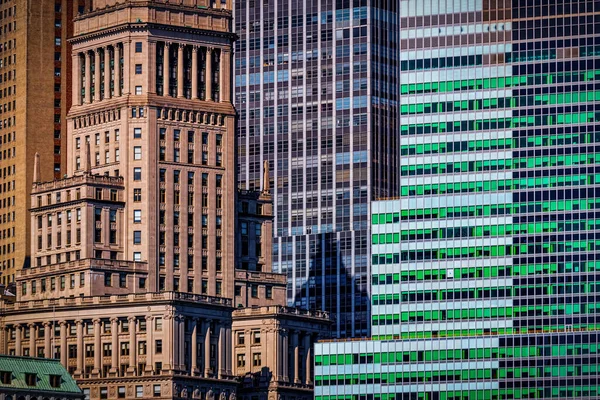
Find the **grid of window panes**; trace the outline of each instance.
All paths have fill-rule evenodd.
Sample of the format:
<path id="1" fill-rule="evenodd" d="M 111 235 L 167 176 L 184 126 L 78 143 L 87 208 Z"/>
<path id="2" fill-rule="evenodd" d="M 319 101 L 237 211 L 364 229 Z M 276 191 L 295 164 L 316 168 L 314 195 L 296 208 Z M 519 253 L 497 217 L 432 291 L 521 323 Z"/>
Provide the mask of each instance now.
<path id="1" fill-rule="evenodd" d="M 274 201 L 274 221 L 273 270 L 288 274 L 288 302 L 297 307 L 328 310 L 335 315 L 335 333 L 341 337 L 369 335 L 369 203 L 373 197 L 397 195 L 398 183 L 391 171 L 397 171 L 397 141 L 388 142 L 397 130 L 398 54 L 397 0 L 385 0 L 369 6 L 366 0 L 278 0 L 270 2 L 235 2 L 236 32 L 240 38 L 235 46 L 235 101 L 240 117 L 238 133 L 238 167 L 239 185 L 244 189 L 260 189 L 264 183 L 263 162 L 268 160 Z"/>
<path id="2" fill-rule="evenodd" d="M 542 0 L 498 2 L 495 9 L 480 10 L 476 1 L 410 0 L 401 4 L 400 105 L 400 199 L 372 205 L 372 330 L 375 341 L 323 344 L 316 348 L 316 398 L 320 400 L 347 399 L 489 399 L 598 398 L 598 346 L 599 316 L 600 234 L 597 209 L 600 204 L 600 111 L 599 82 L 600 3 L 585 1 Z M 474 340 L 486 341 L 473 346 Z"/>

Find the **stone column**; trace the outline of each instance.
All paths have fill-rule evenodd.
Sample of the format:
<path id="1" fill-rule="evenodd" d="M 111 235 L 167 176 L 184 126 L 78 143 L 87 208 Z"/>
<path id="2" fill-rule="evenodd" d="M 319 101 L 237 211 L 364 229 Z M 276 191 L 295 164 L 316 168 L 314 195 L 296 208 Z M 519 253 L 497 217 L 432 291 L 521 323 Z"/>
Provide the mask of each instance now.
<path id="1" fill-rule="evenodd" d="M 209 46 L 206 50 L 206 76 L 205 80 L 206 86 L 206 94 L 205 99 L 208 101 L 212 100 L 212 56 L 213 48 Z"/>
<path id="2" fill-rule="evenodd" d="M 282 332 L 282 350 L 283 361 L 282 359 L 283 367 L 283 380 L 289 383 L 289 338 L 287 330 L 283 329 Z"/>
<path id="3" fill-rule="evenodd" d="M 231 52 L 222 48 L 220 58 L 220 77 L 219 75 L 220 83 L 220 102 L 229 102 L 231 99 L 231 74 Z"/>
<path id="4" fill-rule="evenodd" d="M 123 94 L 130 94 L 130 42 L 126 40 L 123 44 L 123 58 L 124 62 L 123 73 Z"/>
<path id="5" fill-rule="evenodd" d="M 37 335 L 37 327 L 34 323 L 30 323 L 29 325 L 28 323 L 29 333 L 29 340 L 30 356 L 33 357 L 37 357 L 37 345 L 36 341 Z"/>
<path id="6" fill-rule="evenodd" d="M 101 71 L 100 68 L 101 66 L 100 49 L 98 48 L 94 50 L 95 60 L 94 83 L 95 92 L 94 95 L 94 101 L 98 101 L 101 99 L 100 92 Z"/>
<path id="7" fill-rule="evenodd" d="M 119 43 L 114 44 L 114 96 L 116 97 L 121 96 L 121 88 L 120 84 L 121 76 L 120 65 L 121 53 Z"/>
<path id="8" fill-rule="evenodd" d="M 192 48 L 192 58 L 191 87 L 192 85 L 191 94 L 191 99 L 198 99 L 198 64 L 198 46 L 194 45 Z"/>
<path id="9" fill-rule="evenodd" d="M 232 376 L 233 355 L 232 352 L 233 343 L 231 327 L 227 326 L 225 329 L 225 344 L 226 348 L 225 357 L 225 372 L 228 376 Z"/>
<path id="10" fill-rule="evenodd" d="M 77 367 L 74 375 L 83 375 L 84 371 L 84 352 L 83 329 L 83 322 L 84 321 L 80 320 L 75 321 L 76 325 L 77 345 Z"/>
<path id="11" fill-rule="evenodd" d="M 164 46 L 163 63 L 163 96 L 170 96 L 169 89 L 170 81 L 169 83 L 170 77 L 169 73 L 170 67 L 170 53 L 169 51 L 171 42 L 165 42 Z"/>
<path id="12" fill-rule="evenodd" d="M 111 94 L 110 85 L 111 80 L 110 57 L 110 50 L 109 46 L 105 46 L 104 51 L 104 99 L 111 99 Z"/>
<path id="13" fill-rule="evenodd" d="M 52 350 L 51 345 L 51 331 L 53 327 L 51 323 L 49 322 L 44 322 L 43 327 L 44 325 L 44 354 L 45 358 L 53 358 Z"/>
<path id="14" fill-rule="evenodd" d="M 89 51 L 86 51 L 85 54 L 85 103 L 89 104 L 90 102 L 91 104 L 91 57 Z"/>
<path id="15" fill-rule="evenodd" d="M 118 318 L 114 317 L 110 319 L 111 325 L 112 346 L 111 359 L 111 367 L 108 373 L 112 376 L 117 376 L 119 369 L 119 356 L 118 325 Z"/>
<path id="16" fill-rule="evenodd" d="M 22 329 L 20 324 L 15 324 L 15 355 L 18 356 L 22 356 Z"/>
<path id="17" fill-rule="evenodd" d="M 198 346 L 197 339 L 198 341 L 197 332 L 197 321 L 194 317 L 191 321 L 191 363 L 190 361 L 191 367 L 191 376 L 198 376 L 199 372 L 197 362 L 197 352 Z"/>
<path id="18" fill-rule="evenodd" d="M 172 315 L 165 315 L 163 318 L 164 323 L 163 325 L 163 329 L 165 333 L 163 343 L 163 360 L 166 360 L 163 364 L 163 369 L 166 371 L 171 371 L 174 366 L 174 362 L 173 357 L 175 344 L 173 342 L 173 328 L 174 323 Z"/>
<path id="19" fill-rule="evenodd" d="M 312 385 L 311 373 L 312 359 L 311 353 L 312 351 L 311 346 L 312 346 L 310 333 L 306 333 L 304 337 L 305 359 L 305 379 L 304 383 L 308 385 Z"/>
<path id="20" fill-rule="evenodd" d="M 210 319 L 204 322 L 205 326 L 204 333 L 204 343 L 205 347 L 204 356 L 204 377 L 208 377 L 210 374 L 210 342 L 211 334 L 210 323 Z"/>
<path id="21" fill-rule="evenodd" d="M 101 328 L 101 320 L 97 318 L 93 320 L 94 328 L 94 368 L 92 371 L 92 376 L 100 377 L 102 365 L 102 361 Z"/>
<path id="22" fill-rule="evenodd" d="M 81 87 L 82 83 L 81 64 L 81 53 L 77 53 L 72 56 L 72 77 L 73 81 L 72 104 L 75 105 L 81 105 Z"/>
<path id="23" fill-rule="evenodd" d="M 177 97 L 181 98 L 184 97 L 184 51 L 185 45 L 181 43 L 178 46 L 178 56 L 177 65 L 178 69 L 177 90 Z"/>
<path id="24" fill-rule="evenodd" d="M 154 365 L 153 358 L 155 347 L 153 335 L 154 325 L 154 317 L 150 316 L 146 316 L 146 325 L 147 329 L 146 338 L 147 345 L 146 358 L 146 363 L 145 372 L 148 374 L 152 374 Z"/>
<path id="25" fill-rule="evenodd" d="M 218 367 L 217 365 L 218 373 L 218 379 L 223 379 L 223 376 L 226 375 L 226 371 L 225 358 L 227 350 L 226 349 L 226 341 L 225 337 L 226 331 L 224 325 L 221 323 L 217 330 L 219 334 L 218 341 L 217 353 Z"/>
<path id="26" fill-rule="evenodd" d="M 247 361 L 246 371 L 253 371 L 254 366 L 253 363 L 253 355 L 251 350 L 252 338 L 252 330 L 246 330 L 244 331 L 245 343 L 245 350 L 244 350 L 247 358 L 246 363 Z"/>
<path id="27" fill-rule="evenodd" d="M 283 381 L 283 371 L 282 360 L 283 356 L 282 345 L 283 343 L 281 331 L 280 329 L 275 329 L 274 331 L 275 347 L 274 345 L 275 352 L 274 357 L 275 363 L 276 381 Z"/>
<path id="28" fill-rule="evenodd" d="M 300 360 L 299 359 L 299 336 L 298 331 L 293 331 L 292 336 L 293 359 L 294 371 L 294 383 L 301 383 L 299 373 Z"/>
<path id="29" fill-rule="evenodd" d="M 61 343 L 60 348 L 60 352 L 61 364 L 66 368 L 68 368 L 68 360 L 67 355 L 68 357 L 67 340 L 67 322 L 65 321 L 60 321 L 59 326 L 60 324 L 60 339 Z"/>
<path id="30" fill-rule="evenodd" d="M 184 370 L 185 364 L 185 317 L 181 315 L 176 318 L 175 323 L 177 327 L 177 335 L 175 338 L 177 345 L 177 363 L 176 363 L 178 370 Z"/>
<path id="31" fill-rule="evenodd" d="M 129 363 L 129 367 L 127 371 L 127 375 L 131 376 L 135 375 L 137 368 L 137 352 L 136 333 L 137 329 L 136 328 L 136 318 L 132 316 L 128 317 L 129 327 L 130 344 Z"/>

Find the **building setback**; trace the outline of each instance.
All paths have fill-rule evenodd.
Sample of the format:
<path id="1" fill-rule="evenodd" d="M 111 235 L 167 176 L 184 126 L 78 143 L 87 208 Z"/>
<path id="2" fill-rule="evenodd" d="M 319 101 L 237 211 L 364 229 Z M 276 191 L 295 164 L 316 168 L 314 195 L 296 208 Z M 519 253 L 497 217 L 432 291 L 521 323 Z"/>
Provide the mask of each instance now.
<path id="1" fill-rule="evenodd" d="M 240 36 L 235 45 L 235 104 L 240 116 L 238 127 L 238 184 L 241 189 L 253 190 L 263 187 L 265 164 L 271 172 L 275 219 L 274 224 L 273 269 L 288 276 L 288 303 L 302 308 L 327 310 L 337 317 L 333 332 L 340 337 L 364 336 L 369 334 L 369 246 L 369 204 L 373 198 L 398 195 L 398 182 L 394 175 L 398 168 L 397 118 L 398 82 L 398 38 L 397 1 L 334 1 L 279 0 L 253 2 L 235 1 L 235 32 Z"/>
<path id="2" fill-rule="evenodd" d="M 323 343 L 316 345 L 316 399 L 424 399 L 428 400 L 598 398 L 598 338 L 600 322 L 596 300 L 600 288 L 596 284 L 598 267 L 596 209 L 599 205 L 598 152 L 600 113 L 597 90 L 600 80 L 600 9 L 597 2 L 581 1 L 412 1 L 400 2 L 400 132 L 400 199 L 375 202 L 372 207 L 372 341 Z"/>

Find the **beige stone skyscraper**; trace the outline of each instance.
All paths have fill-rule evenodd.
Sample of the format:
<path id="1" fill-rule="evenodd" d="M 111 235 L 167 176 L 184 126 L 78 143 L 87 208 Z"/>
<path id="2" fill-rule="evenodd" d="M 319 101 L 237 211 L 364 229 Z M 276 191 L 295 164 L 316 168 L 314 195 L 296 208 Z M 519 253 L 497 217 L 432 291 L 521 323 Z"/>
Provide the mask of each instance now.
<path id="1" fill-rule="evenodd" d="M 232 14 L 230 0 L 216 2 L 204 0 L 99 0 L 74 19 L 71 64 L 72 81 L 71 108 L 67 116 L 66 176 L 56 180 L 46 177 L 42 154 L 31 156 L 32 179 L 30 229 L 31 265 L 16 272 L 16 297 L 9 294 L 0 297 L 0 353 L 60 359 L 90 399 L 181 398 L 232 400 L 237 396 L 306 400 L 312 397 L 312 342 L 328 334 L 329 322 L 326 313 L 303 312 L 281 306 L 285 301 L 285 276 L 270 273 L 272 199 L 267 185 L 261 192 L 242 192 L 236 199 L 234 136 L 235 113 L 230 94 L 231 47 L 235 37 L 231 32 Z M 239 249 L 235 249 L 236 223 L 239 228 Z"/>
<path id="2" fill-rule="evenodd" d="M 7 284 L 15 281 L 15 271 L 30 265 L 29 197 L 33 176 L 33 157 L 37 151 L 41 157 L 41 180 L 49 180 L 61 177 L 64 172 L 66 133 L 65 117 L 70 105 L 71 50 L 67 38 L 72 35 L 73 17 L 89 7 L 90 0 L 66 0 L 44 1 L 8 0 L 0 2 L 0 274 L 0 283 Z"/>
<path id="3" fill-rule="evenodd" d="M 111 248 L 111 233 L 96 227 L 97 242 L 108 238 L 106 247 L 87 256 L 148 262 L 150 291 L 184 291 L 233 298 L 234 214 L 234 109 L 231 103 L 230 70 L 233 35 L 230 31 L 231 15 L 228 3 L 211 4 L 207 1 L 152 2 L 131 0 L 124 2 L 102 0 L 93 2 L 93 11 L 75 19 L 73 44 L 73 105 L 68 116 L 67 175 L 78 175 L 89 165 L 91 174 L 123 176 L 125 184 L 124 230 L 116 229 L 116 236 L 123 235 L 122 255 Z M 85 150 L 90 147 L 90 159 L 86 159 Z"/>

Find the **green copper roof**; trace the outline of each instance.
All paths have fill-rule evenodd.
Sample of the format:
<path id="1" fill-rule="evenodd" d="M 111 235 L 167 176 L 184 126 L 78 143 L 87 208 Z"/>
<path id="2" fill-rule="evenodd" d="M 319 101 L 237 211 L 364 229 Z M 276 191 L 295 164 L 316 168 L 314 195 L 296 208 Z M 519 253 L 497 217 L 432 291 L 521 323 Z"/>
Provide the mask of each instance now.
<path id="1" fill-rule="evenodd" d="M 58 360 L 39 358 L 0 355 L 0 372 L 12 372 L 12 377 L 11 382 L 7 384 L 0 382 L 0 388 L 8 388 L 34 390 L 64 393 L 82 393 L 75 381 Z M 26 374 L 36 373 L 36 386 L 27 385 L 26 378 Z M 50 376 L 61 376 L 59 387 L 53 387 L 50 382 Z"/>

